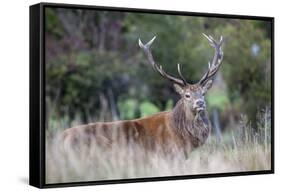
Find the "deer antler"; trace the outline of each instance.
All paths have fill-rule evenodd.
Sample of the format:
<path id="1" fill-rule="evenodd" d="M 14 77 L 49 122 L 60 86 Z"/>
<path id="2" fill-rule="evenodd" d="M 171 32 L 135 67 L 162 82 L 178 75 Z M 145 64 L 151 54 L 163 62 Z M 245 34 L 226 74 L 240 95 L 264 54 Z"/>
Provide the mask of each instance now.
<path id="1" fill-rule="evenodd" d="M 215 54 L 213 58 L 211 64 L 209 61 L 209 65 L 208 70 L 203 76 L 199 82 L 200 85 L 204 85 L 208 80 L 212 79 L 219 69 L 220 66 L 222 62 L 221 62 L 223 58 L 223 52 L 221 48 L 223 42 L 223 38 L 221 35 L 220 40 L 218 43 L 212 36 L 209 35 L 209 36 L 203 33 L 203 34 L 207 39 L 209 42 L 211 46 L 215 48 Z"/>
<path id="2" fill-rule="evenodd" d="M 184 86 L 188 85 L 187 81 L 186 81 L 181 73 L 180 66 L 178 63 L 178 72 L 181 78 L 182 79 L 179 79 L 168 74 L 163 70 L 162 66 L 156 63 L 153 58 L 151 51 L 151 46 L 154 41 L 156 37 L 155 35 L 148 43 L 144 45 L 140 39 L 139 40 L 139 45 L 141 49 L 143 49 L 144 52 L 147 57 L 149 63 L 153 66 L 154 70 L 158 72 L 162 76 L 165 78 L 169 79 L 171 81 L 180 85 Z"/>

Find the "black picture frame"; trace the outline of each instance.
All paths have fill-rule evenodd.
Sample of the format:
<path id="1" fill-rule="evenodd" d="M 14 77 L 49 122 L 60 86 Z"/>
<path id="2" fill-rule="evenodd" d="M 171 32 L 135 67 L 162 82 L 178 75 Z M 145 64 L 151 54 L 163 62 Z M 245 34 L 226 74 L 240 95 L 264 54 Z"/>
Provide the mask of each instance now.
<path id="1" fill-rule="evenodd" d="M 102 184 L 130 183 L 136 182 L 157 181 L 161 181 L 183 179 L 208 178 L 215 177 L 238 176 L 248 175 L 269 174 L 274 173 L 274 17 L 266 17 L 242 15 L 216 14 L 210 13 L 201 13 L 163 10 L 141 9 L 130 8 L 110 7 L 79 5 L 67 4 L 45 3 L 40 3 L 31 6 L 29 11 L 30 15 L 30 81 L 30 117 L 29 164 L 29 184 L 39 188 L 48 188 L 72 186 L 99 185 Z M 271 120 L 272 125 L 271 136 L 271 169 L 269 170 L 242 172 L 235 172 L 211 174 L 204 174 L 192 175 L 145 178 L 111 180 L 107 180 L 83 182 L 55 183 L 57 184 L 46 184 L 45 179 L 45 121 L 45 109 L 46 105 L 44 100 L 45 96 L 45 44 L 45 9 L 47 7 L 94 10 L 119 11 L 124 12 L 147 13 L 194 16 L 224 18 L 231 18 L 257 20 L 263 20 L 271 23 L 271 82 L 272 86 L 271 90 L 272 110 L 272 116 Z"/>

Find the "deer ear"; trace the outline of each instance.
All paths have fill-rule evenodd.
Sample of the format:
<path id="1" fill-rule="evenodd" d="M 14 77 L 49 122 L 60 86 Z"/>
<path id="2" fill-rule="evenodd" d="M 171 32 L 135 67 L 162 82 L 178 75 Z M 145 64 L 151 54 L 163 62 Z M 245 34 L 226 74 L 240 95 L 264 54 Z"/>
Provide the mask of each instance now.
<path id="1" fill-rule="evenodd" d="M 180 85 L 176 84 L 173 84 L 175 91 L 181 95 L 184 93 L 183 89 Z"/>
<path id="2" fill-rule="evenodd" d="M 208 80 L 203 86 L 203 92 L 205 93 L 212 87 L 213 81 L 214 80 Z"/>

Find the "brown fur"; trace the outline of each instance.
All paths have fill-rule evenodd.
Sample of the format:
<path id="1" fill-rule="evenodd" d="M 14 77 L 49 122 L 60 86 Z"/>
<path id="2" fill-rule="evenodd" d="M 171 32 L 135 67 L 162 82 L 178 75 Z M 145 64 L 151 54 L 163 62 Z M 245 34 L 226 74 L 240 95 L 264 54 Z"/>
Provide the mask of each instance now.
<path id="1" fill-rule="evenodd" d="M 126 145 L 133 144 L 138 144 L 146 150 L 154 151 L 156 149 L 160 149 L 166 152 L 171 152 L 178 149 L 182 149 L 188 153 L 192 151 L 195 148 L 203 144 L 207 138 L 210 131 L 210 126 L 206 111 L 201 111 L 201 115 L 192 113 L 182 98 L 171 112 L 161 112 L 148 117 L 138 119 L 112 122 L 99 122 L 75 127 L 68 129 L 63 132 L 63 143 L 65 147 L 78 148 L 78 150 L 80 145 L 92 147 L 94 142 L 101 146 L 108 148 L 114 144 L 125 143 Z"/>

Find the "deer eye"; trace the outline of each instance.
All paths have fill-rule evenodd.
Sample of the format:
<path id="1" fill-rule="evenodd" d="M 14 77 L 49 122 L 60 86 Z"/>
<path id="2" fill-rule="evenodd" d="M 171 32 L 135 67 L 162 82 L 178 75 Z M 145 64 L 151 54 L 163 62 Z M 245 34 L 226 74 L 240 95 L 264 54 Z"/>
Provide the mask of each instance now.
<path id="1" fill-rule="evenodd" d="M 190 98 L 190 94 L 185 94 L 186 99 L 187 98 Z"/>

